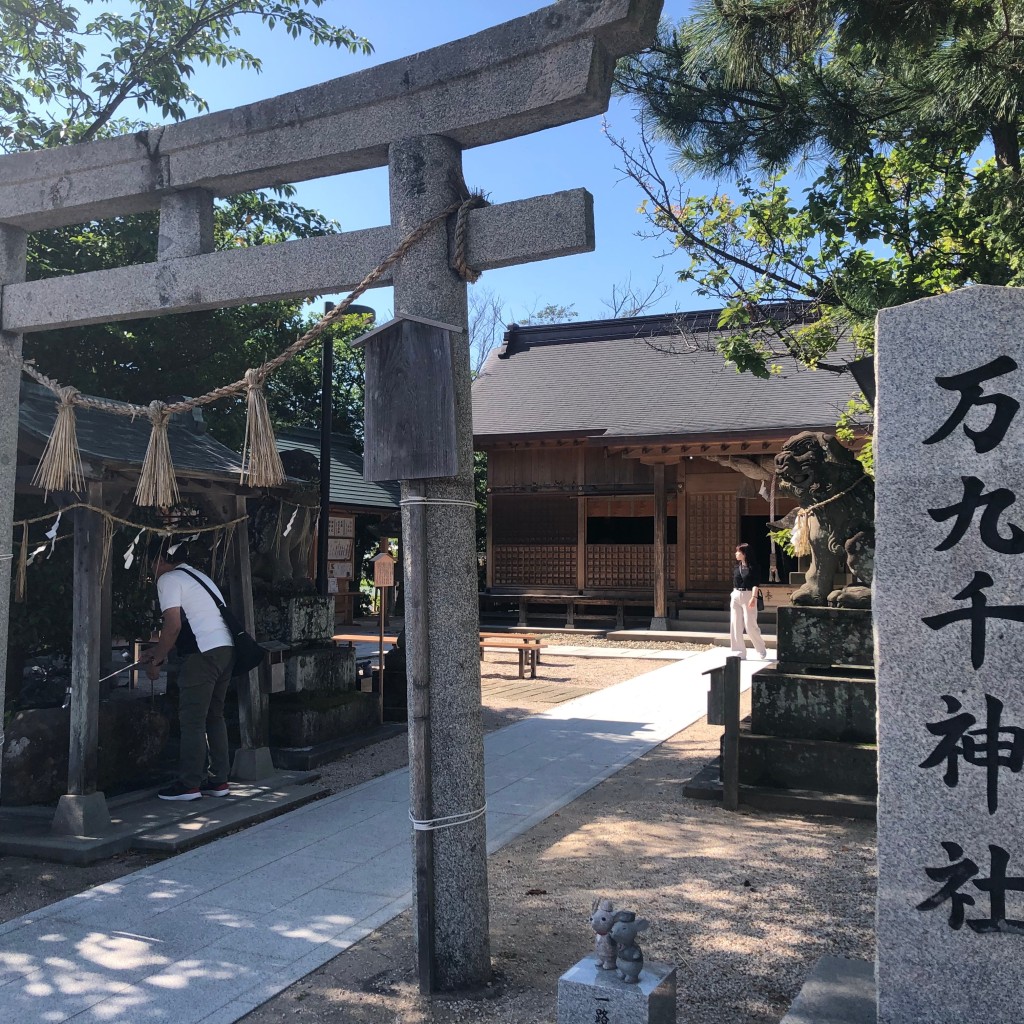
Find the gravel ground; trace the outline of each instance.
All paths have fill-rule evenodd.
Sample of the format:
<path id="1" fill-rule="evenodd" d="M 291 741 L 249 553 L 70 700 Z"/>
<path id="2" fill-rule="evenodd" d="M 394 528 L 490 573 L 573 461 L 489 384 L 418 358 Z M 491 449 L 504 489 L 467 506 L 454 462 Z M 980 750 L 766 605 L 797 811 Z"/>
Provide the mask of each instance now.
<path id="1" fill-rule="evenodd" d="M 593 947 L 588 921 L 592 899 L 606 895 L 652 921 L 640 942 L 648 959 L 678 963 L 678 1021 L 682 1024 L 778 1024 L 814 962 L 824 954 L 873 958 L 874 828 L 870 823 L 840 819 L 787 817 L 751 811 L 732 814 L 711 803 L 683 799 L 681 785 L 716 753 L 721 730 L 700 722 L 669 740 L 493 855 L 489 863 L 492 959 L 497 973 L 491 999 L 423 1001 L 417 992 L 410 913 L 405 913 L 246 1017 L 245 1024 L 279 1024 L 297 1020 L 314 1024 L 455 1024 L 462 1022 L 555 1024 L 558 976 Z"/>
<path id="2" fill-rule="evenodd" d="M 570 699 L 610 686 L 664 665 L 663 661 L 595 659 L 543 654 L 537 680 L 518 680 L 518 656 L 516 652 L 488 651 L 481 665 L 481 676 L 484 732 L 491 732 Z M 320 767 L 321 779 L 334 792 L 362 783 L 381 774 L 407 766 L 408 760 L 408 738 L 404 733 L 358 751 L 340 760 Z"/>
<path id="3" fill-rule="evenodd" d="M 730 814 L 715 804 L 682 798 L 682 783 L 716 755 L 721 730 L 700 722 L 664 743 L 499 851 L 490 859 L 491 935 L 495 982 L 487 999 L 422 1001 L 417 992 L 410 914 L 405 913 L 246 1017 L 246 1024 L 360 1024 L 555 1023 L 557 977 L 593 946 L 588 921 L 592 899 L 604 895 L 650 919 L 652 928 L 640 938 L 646 957 L 679 964 L 679 1024 L 777 1024 L 815 961 L 823 954 L 873 957 L 874 829 L 870 823 L 838 819 L 789 817 L 752 811 Z M 489 731 L 565 700 L 666 665 L 662 662 L 545 657 L 538 680 L 520 683 L 513 658 L 500 652 L 484 662 L 485 728 Z M 145 865 L 153 859 L 131 855 L 87 869 L 0 858 L 0 921 Z M 406 763 L 404 735 L 355 753 L 322 771 L 332 789 L 350 786 Z"/>
<path id="4" fill-rule="evenodd" d="M 561 646 L 573 646 L 600 647 L 617 649 L 701 651 L 709 649 L 711 645 L 689 643 L 681 641 L 637 639 L 631 640 L 609 640 L 605 635 L 579 635 L 562 633 L 540 634 L 541 642 Z"/>

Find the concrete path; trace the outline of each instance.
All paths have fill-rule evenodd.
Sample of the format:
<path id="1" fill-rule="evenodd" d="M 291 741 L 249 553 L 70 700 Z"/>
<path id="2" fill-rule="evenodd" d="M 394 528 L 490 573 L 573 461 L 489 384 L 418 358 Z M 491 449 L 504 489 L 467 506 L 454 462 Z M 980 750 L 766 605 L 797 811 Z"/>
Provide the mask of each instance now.
<path id="1" fill-rule="evenodd" d="M 20 1024 L 146 1024 L 230 1024 L 329 960 L 411 905 L 411 854 L 407 770 L 398 771 L 0 925 L 0 1020 Z M 567 703 L 486 736 L 488 850 L 491 853 L 706 713 L 707 670 L 724 662 L 725 650 L 701 653 Z M 749 661 L 744 668 L 744 687 L 761 662 Z"/>

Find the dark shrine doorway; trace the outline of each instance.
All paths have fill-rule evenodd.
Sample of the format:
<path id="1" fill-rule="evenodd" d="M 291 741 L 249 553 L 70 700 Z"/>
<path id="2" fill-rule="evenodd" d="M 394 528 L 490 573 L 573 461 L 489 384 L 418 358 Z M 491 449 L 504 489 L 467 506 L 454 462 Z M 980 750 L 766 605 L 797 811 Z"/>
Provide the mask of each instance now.
<path id="1" fill-rule="evenodd" d="M 746 515 L 740 517 L 740 541 L 750 545 L 754 558 L 760 570 L 762 582 L 769 582 L 768 578 L 770 562 L 770 539 L 768 533 L 769 516 Z M 776 545 L 776 557 L 780 583 L 789 583 L 789 573 L 797 571 L 797 560 L 784 552 L 782 548 Z"/>

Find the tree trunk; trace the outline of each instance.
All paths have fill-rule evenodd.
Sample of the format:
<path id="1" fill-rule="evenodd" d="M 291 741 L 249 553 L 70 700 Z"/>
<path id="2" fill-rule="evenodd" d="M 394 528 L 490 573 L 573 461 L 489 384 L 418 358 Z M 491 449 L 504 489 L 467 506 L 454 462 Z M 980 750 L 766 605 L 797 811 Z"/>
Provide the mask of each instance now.
<path id="1" fill-rule="evenodd" d="M 997 166 L 1001 169 L 1011 169 L 1017 174 L 1021 174 L 1021 158 L 1017 123 L 1013 121 L 1007 121 L 999 120 L 991 127 L 990 134 L 993 142 Z"/>

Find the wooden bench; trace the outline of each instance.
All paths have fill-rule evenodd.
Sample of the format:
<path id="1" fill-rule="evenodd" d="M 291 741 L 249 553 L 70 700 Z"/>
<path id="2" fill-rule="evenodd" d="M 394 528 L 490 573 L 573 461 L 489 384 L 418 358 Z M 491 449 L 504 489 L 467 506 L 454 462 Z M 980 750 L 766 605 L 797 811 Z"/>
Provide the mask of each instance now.
<path id="1" fill-rule="evenodd" d="M 370 643 L 379 644 L 380 640 L 379 634 L 357 633 L 346 633 L 334 635 L 331 640 L 336 643 L 345 643 L 350 650 L 357 643 L 365 642 Z M 386 635 L 382 638 L 385 644 L 393 645 L 397 644 L 397 636 L 392 636 Z"/>
<path id="2" fill-rule="evenodd" d="M 538 634 L 502 631 L 488 631 L 480 630 L 479 634 L 480 640 L 489 639 L 505 639 L 523 643 L 523 644 L 536 646 L 535 657 L 535 661 L 540 664 L 540 650 L 543 645 Z"/>
<path id="3" fill-rule="evenodd" d="M 546 645 L 535 639 L 531 642 L 525 642 L 507 639 L 495 639 L 487 638 L 479 640 L 480 650 L 480 659 L 484 660 L 484 655 L 487 650 L 497 650 L 516 651 L 518 655 L 519 678 L 525 678 L 526 663 L 529 658 L 530 678 L 536 678 L 540 650 Z"/>

